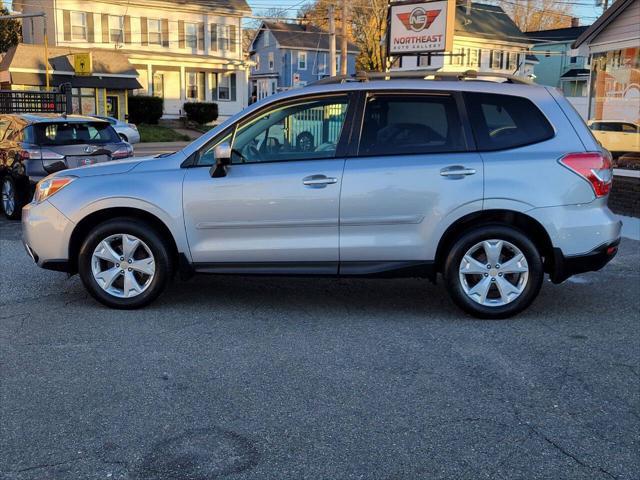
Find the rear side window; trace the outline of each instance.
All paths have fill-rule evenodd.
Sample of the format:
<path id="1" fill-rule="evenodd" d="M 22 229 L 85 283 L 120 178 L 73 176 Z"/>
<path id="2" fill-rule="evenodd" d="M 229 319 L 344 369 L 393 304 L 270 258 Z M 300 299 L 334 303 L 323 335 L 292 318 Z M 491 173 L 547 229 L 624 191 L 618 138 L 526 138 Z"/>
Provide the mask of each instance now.
<path id="1" fill-rule="evenodd" d="M 38 144 L 51 146 L 77 144 L 93 144 L 116 143 L 120 141 L 118 136 L 113 128 L 106 122 L 96 122 L 70 123 L 60 122 L 58 123 L 44 123 L 34 125 L 36 139 Z"/>
<path id="2" fill-rule="evenodd" d="M 469 112 L 469 116 L 476 140 L 478 150 L 487 151 L 508 149 L 540 142 L 552 138 L 554 134 L 554 130 L 546 118 L 532 102 L 525 98 L 506 95 L 479 93 L 465 93 L 465 101 Z"/>
<path id="3" fill-rule="evenodd" d="M 434 153 L 457 152 L 466 149 L 455 99 L 449 95 L 389 94 L 379 94 L 368 99 L 365 109 L 359 148 L 359 156 L 377 155 Z"/>

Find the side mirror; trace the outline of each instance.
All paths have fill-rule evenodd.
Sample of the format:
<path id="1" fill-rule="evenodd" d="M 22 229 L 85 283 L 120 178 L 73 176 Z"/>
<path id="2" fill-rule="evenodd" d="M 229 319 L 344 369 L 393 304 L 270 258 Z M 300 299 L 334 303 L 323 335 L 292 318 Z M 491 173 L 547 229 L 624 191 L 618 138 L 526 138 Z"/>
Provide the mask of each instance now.
<path id="1" fill-rule="evenodd" d="M 215 164 L 210 168 L 210 174 L 212 178 L 219 178 L 227 176 L 227 165 L 231 164 L 231 159 L 232 149 L 230 143 L 225 141 L 216 146 L 214 149 Z"/>

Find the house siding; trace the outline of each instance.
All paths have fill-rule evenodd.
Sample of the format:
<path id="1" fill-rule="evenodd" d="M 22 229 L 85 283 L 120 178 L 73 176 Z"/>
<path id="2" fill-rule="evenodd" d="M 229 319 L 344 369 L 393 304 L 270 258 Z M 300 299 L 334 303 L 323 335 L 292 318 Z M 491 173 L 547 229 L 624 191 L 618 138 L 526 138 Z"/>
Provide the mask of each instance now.
<path id="1" fill-rule="evenodd" d="M 595 51 L 594 47 L 601 44 L 615 43 L 625 39 L 628 40 L 636 40 L 640 39 L 640 0 L 635 0 L 632 4 L 627 7 L 623 13 L 619 15 L 598 35 L 590 42 L 591 49 Z"/>

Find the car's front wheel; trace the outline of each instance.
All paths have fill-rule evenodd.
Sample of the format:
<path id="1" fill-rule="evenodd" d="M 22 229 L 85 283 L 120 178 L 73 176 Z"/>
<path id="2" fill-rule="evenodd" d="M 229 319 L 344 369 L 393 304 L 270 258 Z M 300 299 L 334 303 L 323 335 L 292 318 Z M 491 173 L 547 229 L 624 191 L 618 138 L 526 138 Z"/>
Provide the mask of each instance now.
<path id="1" fill-rule="evenodd" d="M 479 318 L 488 318 L 499 319 L 511 317 L 528 307 L 539 293 L 544 275 L 541 256 L 532 241 L 517 229 L 501 225 L 478 227 L 467 233 L 457 240 L 450 250 L 444 266 L 444 274 L 449 293 L 456 304 L 467 312 Z"/>
<path id="2" fill-rule="evenodd" d="M 169 249 L 160 235 L 149 225 L 143 222 L 126 218 L 119 218 L 100 224 L 90 232 L 81 246 L 78 258 L 78 270 L 83 283 L 91 295 L 100 302 L 112 308 L 123 309 L 133 309 L 142 307 L 153 301 L 166 287 L 172 275 L 172 264 Z"/>
<path id="3" fill-rule="evenodd" d="M 20 218 L 21 214 L 21 210 L 25 203 L 24 194 L 21 190 L 19 184 L 9 174 L 2 179 L 1 189 L 1 196 L 3 212 L 8 219 L 15 220 Z"/>

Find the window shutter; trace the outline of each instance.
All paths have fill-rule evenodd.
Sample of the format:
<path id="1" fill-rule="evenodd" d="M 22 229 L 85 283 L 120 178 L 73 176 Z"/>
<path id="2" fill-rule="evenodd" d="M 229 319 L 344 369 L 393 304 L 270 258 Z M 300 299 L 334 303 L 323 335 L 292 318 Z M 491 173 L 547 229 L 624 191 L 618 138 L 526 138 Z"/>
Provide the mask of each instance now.
<path id="1" fill-rule="evenodd" d="M 71 41 L 71 12 L 68 10 L 63 10 L 63 22 L 64 40 L 67 41 Z"/>
<path id="2" fill-rule="evenodd" d="M 185 28 L 184 21 L 179 19 L 178 24 L 178 30 L 179 44 L 179 48 L 185 48 Z"/>
<path id="3" fill-rule="evenodd" d="M 169 28 L 168 19 L 163 19 L 162 22 L 162 41 L 163 47 L 169 47 Z"/>
<path id="4" fill-rule="evenodd" d="M 109 21 L 109 15 L 107 14 L 102 14 L 101 17 L 102 42 L 106 44 L 110 42 Z"/>
<path id="5" fill-rule="evenodd" d="M 229 50 L 232 52 L 236 52 L 237 38 L 237 32 L 236 25 L 230 25 L 229 30 Z"/>
<path id="6" fill-rule="evenodd" d="M 204 50 L 204 39 L 205 35 L 204 31 L 205 25 L 204 23 L 199 23 L 198 26 L 197 48 L 199 50 Z"/>
<path id="7" fill-rule="evenodd" d="M 479 69 L 480 68 L 482 64 L 482 57 L 483 51 L 482 49 L 478 49 L 477 65 Z"/>
<path id="8" fill-rule="evenodd" d="M 211 43 L 210 47 L 212 51 L 217 51 L 218 49 L 218 25 L 214 23 L 210 25 L 210 29 Z"/>
<path id="9" fill-rule="evenodd" d="M 127 44 L 131 44 L 131 17 L 127 15 L 125 16 L 124 17 L 124 43 Z"/>
<path id="10" fill-rule="evenodd" d="M 236 74 L 231 72 L 230 77 L 230 91 L 231 89 L 230 96 L 230 100 L 232 101 L 236 101 Z"/>
<path id="11" fill-rule="evenodd" d="M 90 43 L 94 43 L 95 41 L 94 16 L 92 12 L 86 12 L 87 26 L 87 41 Z"/>
<path id="12" fill-rule="evenodd" d="M 142 17 L 140 18 L 141 30 L 141 45 L 146 46 L 148 45 L 148 22 L 147 17 Z"/>
<path id="13" fill-rule="evenodd" d="M 493 68 L 493 57 L 494 53 L 493 50 L 490 50 L 489 53 L 489 68 Z"/>

